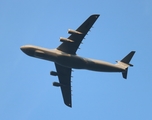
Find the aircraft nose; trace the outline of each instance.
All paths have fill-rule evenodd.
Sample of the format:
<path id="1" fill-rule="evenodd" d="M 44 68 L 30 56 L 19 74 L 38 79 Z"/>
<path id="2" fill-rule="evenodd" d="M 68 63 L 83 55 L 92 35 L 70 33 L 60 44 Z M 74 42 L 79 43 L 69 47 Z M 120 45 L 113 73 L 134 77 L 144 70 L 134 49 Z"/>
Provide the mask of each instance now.
<path id="1" fill-rule="evenodd" d="M 28 55 L 29 55 L 31 51 L 29 47 L 27 46 L 21 46 L 20 48 L 22 52 L 23 52 Z"/>
<path id="2" fill-rule="evenodd" d="M 25 46 L 21 46 L 20 48 L 24 53 L 26 51 L 26 47 Z"/>
<path id="3" fill-rule="evenodd" d="M 34 50 L 35 52 L 34 48 L 31 47 L 33 46 L 27 45 L 23 46 L 20 47 L 21 51 L 22 51 L 26 54 L 30 56 L 33 56 L 34 54 Z"/>

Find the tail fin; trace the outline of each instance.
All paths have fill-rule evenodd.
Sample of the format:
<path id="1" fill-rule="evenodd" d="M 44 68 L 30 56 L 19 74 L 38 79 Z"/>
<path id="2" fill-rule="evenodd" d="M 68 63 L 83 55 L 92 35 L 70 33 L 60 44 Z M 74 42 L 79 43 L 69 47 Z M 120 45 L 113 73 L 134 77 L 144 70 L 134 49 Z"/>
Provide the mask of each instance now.
<path id="1" fill-rule="evenodd" d="M 124 70 L 122 73 L 123 78 L 127 79 L 128 67 L 131 66 L 131 67 L 134 65 L 130 64 L 130 62 L 132 58 L 135 53 L 135 51 L 132 51 L 120 61 L 118 61 L 118 65 L 119 65 L 125 68 L 125 72 Z"/>

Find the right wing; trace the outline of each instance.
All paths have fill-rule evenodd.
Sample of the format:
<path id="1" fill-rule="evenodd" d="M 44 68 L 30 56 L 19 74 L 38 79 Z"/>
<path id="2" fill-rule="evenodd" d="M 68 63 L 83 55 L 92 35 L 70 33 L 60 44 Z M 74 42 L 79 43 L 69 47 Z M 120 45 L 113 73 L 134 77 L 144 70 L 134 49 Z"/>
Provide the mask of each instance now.
<path id="1" fill-rule="evenodd" d="M 81 26 L 76 29 L 76 31 L 74 30 L 71 32 L 68 33 L 72 34 L 68 37 L 67 41 L 63 42 L 57 49 L 63 52 L 65 52 L 69 54 L 76 54 L 76 52 L 79 47 L 79 46 L 84 38 L 85 36 L 88 32 L 99 16 L 98 14 L 93 14 L 95 15 L 91 15 Z"/>
<path id="2" fill-rule="evenodd" d="M 64 102 L 67 106 L 72 107 L 71 92 L 71 68 L 64 67 L 55 63 L 56 68 L 58 75 L 59 83 L 61 84 L 60 88 L 61 87 L 62 94 Z"/>

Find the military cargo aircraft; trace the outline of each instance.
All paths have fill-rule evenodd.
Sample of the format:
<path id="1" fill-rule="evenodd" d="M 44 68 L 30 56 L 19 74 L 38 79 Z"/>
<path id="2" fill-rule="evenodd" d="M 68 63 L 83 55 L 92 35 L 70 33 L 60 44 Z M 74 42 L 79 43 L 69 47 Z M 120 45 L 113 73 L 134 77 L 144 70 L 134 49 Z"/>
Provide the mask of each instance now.
<path id="1" fill-rule="evenodd" d="M 60 41 L 63 42 L 55 49 L 49 49 L 36 46 L 30 45 L 21 46 L 21 50 L 26 54 L 30 56 L 46 60 L 51 61 L 55 63 L 56 71 L 51 71 L 50 74 L 54 76 L 58 76 L 59 82 L 53 82 L 53 86 L 56 86 L 61 88 L 63 98 L 64 102 L 67 106 L 72 107 L 71 92 L 71 73 L 72 69 L 84 69 L 101 72 L 121 72 L 124 79 L 125 78 L 126 80 L 127 76 L 128 68 L 129 66 L 133 66 L 130 62 L 135 52 L 136 51 L 131 51 L 128 55 L 121 60 L 114 64 L 99 60 L 90 59 L 81 57 L 76 54 L 76 52 L 85 36 L 88 32 L 99 16 L 99 14 L 93 14 L 81 25 L 75 30 L 69 29 L 68 32 L 71 35 L 67 38 L 60 37 Z"/>

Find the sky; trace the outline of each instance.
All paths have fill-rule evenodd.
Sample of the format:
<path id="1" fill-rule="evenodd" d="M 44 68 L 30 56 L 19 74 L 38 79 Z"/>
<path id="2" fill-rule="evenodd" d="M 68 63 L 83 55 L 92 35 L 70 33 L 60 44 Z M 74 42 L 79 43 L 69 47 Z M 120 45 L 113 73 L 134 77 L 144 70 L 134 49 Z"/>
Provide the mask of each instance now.
<path id="1" fill-rule="evenodd" d="M 152 64 L 152 10 L 152 0 L 82 0 L 42 0 L 0 0 L 0 53 L 1 57 L 0 62 L 0 120 L 84 120 L 152 120 Z M 131 62 L 134 66 L 129 68 L 127 80 L 123 79 L 121 73 L 110 73 L 96 72 L 84 70 L 74 70 L 72 74 L 72 100 L 73 106 L 70 108 L 64 105 L 60 88 L 53 87 L 51 82 L 58 81 L 57 77 L 50 76 L 50 71 L 56 71 L 53 62 L 46 61 L 39 59 L 30 57 L 26 55 L 20 50 L 20 46 L 29 44 L 43 47 L 51 49 L 55 48 L 61 44 L 59 40 L 60 37 L 66 37 L 70 36 L 67 32 L 68 29 L 77 29 L 91 14 L 100 14 L 100 16 L 89 33 L 88 34 L 77 52 L 78 55 L 84 57 L 107 61 L 115 64 L 115 60 L 120 60 L 132 50 L 136 51 L 136 52 Z"/>

